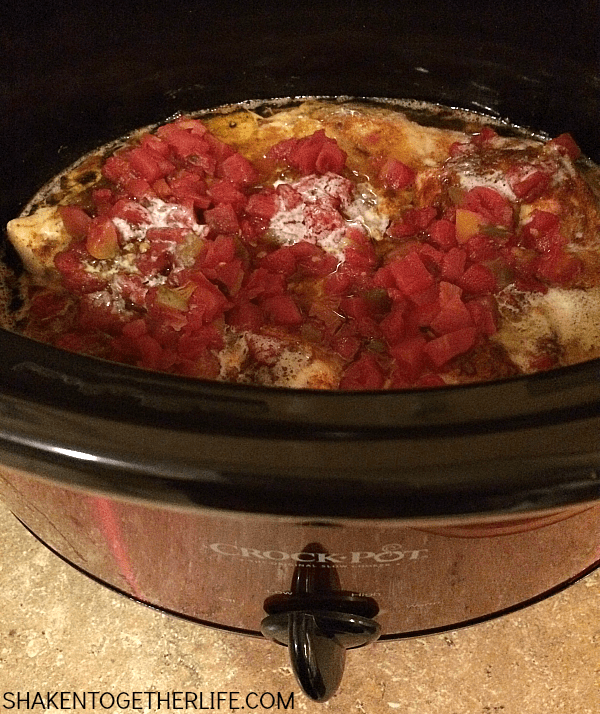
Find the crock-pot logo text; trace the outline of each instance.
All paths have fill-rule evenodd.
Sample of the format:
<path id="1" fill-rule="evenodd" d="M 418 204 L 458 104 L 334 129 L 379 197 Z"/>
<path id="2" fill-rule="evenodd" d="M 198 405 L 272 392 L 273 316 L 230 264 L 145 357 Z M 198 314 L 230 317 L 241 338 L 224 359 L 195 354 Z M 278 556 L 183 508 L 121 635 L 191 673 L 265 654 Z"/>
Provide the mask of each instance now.
<path id="1" fill-rule="evenodd" d="M 428 549 L 409 549 L 397 544 L 389 544 L 381 547 L 380 551 L 370 551 L 366 550 L 341 553 L 305 552 L 287 552 L 280 550 L 263 550 L 259 548 L 251 548 L 223 543 L 214 543 L 209 546 L 211 550 L 220 555 L 266 562 L 287 562 L 296 564 L 317 565 L 380 565 L 403 561 L 415 561 L 424 559 L 428 557 Z"/>

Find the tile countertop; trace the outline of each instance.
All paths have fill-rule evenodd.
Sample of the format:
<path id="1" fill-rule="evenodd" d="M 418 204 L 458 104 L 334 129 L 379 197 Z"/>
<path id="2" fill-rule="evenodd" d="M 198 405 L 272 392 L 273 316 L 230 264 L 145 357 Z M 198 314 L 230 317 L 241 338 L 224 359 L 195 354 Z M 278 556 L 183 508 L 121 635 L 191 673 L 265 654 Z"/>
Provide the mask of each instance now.
<path id="1" fill-rule="evenodd" d="M 344 680 L 338 694 L 326 704 L 311 703 L 299 692 L 287 661 L 287 650 L 263 641 L 211 630 L 156 612 L 105 589 L 59 560 L 29 534 L 0 502 L 0 712 L 17 711 L 16 697 L 29 692 L 32 711 L 44 711 L 40 701 L 33 707 L 37 691 L 45 698 L 48 692 L 111 693 L 155 692 L 137 699 L 134 706 L 110 707 L 109 697 L 95 711 L 157 711 L 156 692 L 203 692 L 203 709 L 210 710 L 210 692 L 238 692 L 232 703 L 241 708 L 248 693 L 280 692 L 285 703 L 294 691 L 293 710 L 307 712 L 438 714 L 596 714 L 600 711 L 600 573 L 596 572 L 557 595 L 527 609 L 475 627 L 412 640 L 380 643 L 348 653 Z M 254 698 L 245 710 L 277 711 L 266 698 L 262 707 Z M 83 711 L 67 697 L 64 708 Z M 171 700 L 171 711 L 181 706 L 180 701 Z M 221 703 L 219 711 L 231 711 L 229 704 Z M 92 710 L 88 693 L 86 711 Z M 169 711 L 164 700 L 160 710 Z"/>

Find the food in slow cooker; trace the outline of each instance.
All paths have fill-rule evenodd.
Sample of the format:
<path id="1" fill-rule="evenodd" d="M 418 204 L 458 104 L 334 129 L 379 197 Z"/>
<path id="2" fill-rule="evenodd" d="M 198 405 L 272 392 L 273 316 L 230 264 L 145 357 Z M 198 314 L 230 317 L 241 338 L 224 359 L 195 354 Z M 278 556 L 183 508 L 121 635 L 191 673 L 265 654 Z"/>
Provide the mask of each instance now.
<path id="1" fill-rule="evenodd" d="M 7 229 L 25 268 L 20 285 L 23 306 L 7 320 L 11 329 L 75 352 L 184 376 L 268 386 L 325 389 L 398 389 L 468 383 L 526 374 L 600 356 L 600 209 L 578 147 L 568 133 L 549 140 L 473 115 L 425 105 L 312 100 L 293 105 L 239 106 L 195 116 L 181 116 L 161 126 L 144 129 L 81 160 L 50 184 Z"/>

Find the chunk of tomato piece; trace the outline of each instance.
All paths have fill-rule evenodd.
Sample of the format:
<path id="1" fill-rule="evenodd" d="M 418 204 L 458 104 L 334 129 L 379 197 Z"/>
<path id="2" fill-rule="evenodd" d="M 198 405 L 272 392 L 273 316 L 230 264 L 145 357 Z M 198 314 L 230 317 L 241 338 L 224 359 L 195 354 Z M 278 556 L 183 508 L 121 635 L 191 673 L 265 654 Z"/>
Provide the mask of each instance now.
<path id="1" fill-rule="evenodd" d="M 494 335 L 497 331 L 497 325 L 496 321 L 495 308 L 491 298 L 485 296 L 480 298 L 475 298 L 467 302 L 466 305 L 475 326 L 480 333 L 489 336 Z"/>
<path id="2" fill-rule="evenodd" d="M 474 264 L 467 269 L 456 283 L 467 292 L 471 294 L 480 294 L 493 292 L 496 288 L 496 279 L 492 271 L 484 265 L 478 264 Z"/>
<path id="3" fill-rule="evenodd" d="M 560 285 L 568 285 L 574 281 L 581 273 L 583 269 L 583 264 L 580 259 L 563 251 L 565 250 L 556 249 L 551 252 L 540 256 L 535 262 L 535 273 L 536 277 L 551 284 Z"/>
<path id="4" fill-rule="evenodd" d="M 464 250 L 456 247 L 453 247 L 446 253 L 444 255 L 441 268 L 441 276 L 443 280 L 455 283 L 461 278 L 465 270 L 467 255 Z"/>
<path id="5" fill-rule="evenodd" d="M 523 167 L 507 174 L 508 181 L 517 199 L 525 203 L 531 203 L 545 194 L 550 184 L 552 176 L 549 172 L 531 167 Z"/>
<path id="6" fill-rule="evenodd" d="M 340 389 L 345 390 L 377 390 L 382 388 L 384 383 L 384 376 L 374 356 L 369 354 L 362 354 L 358 359 L 347 367 L 340 382 Z"/>
<path id="7" fill-rule="evenodd" d="M 578 159 L 581 155 L 581 150 L 570 133 L 563 133 L 549 141 L 548 144 L 558 149 L 562 153 L 563 153 L 573 160 Z"/>
<path id="8" fill-rule="evenodd" d="M 261 301 L 261 308 L 272 323 L 280 325 L 300 325 L 304 320 L 302 313 L 293 299 L 290 295 L 278 295 L 280 296 L 268 297 Z"/>
<path id="9" fill-rule="evenodd" d="M 58 212 L 65 228 L 68 234 L 76 240 L 80 240 L 86 237 L 92 219 L 82 208 L 75 206 L 66 206 L 58 206 Z"/>
<path id="10" fill-rule="evenodd" d="M 430 322 L 430 326 L 436 334 L 441 335 L 467 327 L 472 327 L 474 323 L 471 314 L 464 303 L 460 298 L 455 298 L 448 301 L 443 305 L 438 313 Z"/>
<path id="11" fill-rule="evenodd" d="M 232 327 L 240 331 L 258 332 L 265 322 L 265 318 L 261 309 L 255 304 L 246 300 L 236 303 L 232 309 L 227 312 L 226 319 L 227 323 Z"/>
<path id="12" fill-rule="evenodd" d="M 477 331 L 475 327 L 467 327 L 445 334 L 428 342 L 423 349 L 424 353 L 435 368 L 439 368 L 445 365 L 453 358 L 468 351 L 474 346 L 476 341 Z"/>
<path id="13" fill-rule="evenodd" d="M 223 160 L 217 167 L 217 176 L 228 180 L 239 186 L 248 187 L 257 181 L 258 177 L 258 173 L 250 161 L 238 153 L 234 153 Z"/>
<path id="14" fill-rule="evenodd" d="M 321 148 L 315 162 L 315 171 L 321 175 L 332 172 L 340 175 L 344 168 L 346 160 L 346 153 L 339 147 L 335 141 L 328 140 Z"/>
<path id="15" fill-rule="evenodd" d="M 115 257 L 118 251 L 118 235 L 116 227 L 110 218 L 104 217 L 99 217 L 91 221 L 87 234 L 86 241 L 86 246 L 87 250 L 92 257 L 98 259 L 109 259 Z"/>
<path id="16" fill-rule="evenodd" d="M 107 284 L 107 280 L 85 270 L 84 260 L 89 254 L 85 246 L 85 242 L 82 241 L 75 244 L 67 250 L 56 255 L 54 261 L 56 268 L 60 272 L 63 284 L 71 292 L 84 294 L 98 291 L 103 289 Z"/>
<path id="17" fill-rule="evenodd" d="M 416 176 L 416 172 L 404 163 L 394 158 L 389 158 L 383 165 L 379 173 L 379 178 L 385 187 L 395 190 L 401 190 L 413 183 Z"/>
<path id="18" fill-rule="evenodd" d="M 403 374 L 411 381 L 417 378 L 421 371 L 425 363 L 425 354 L 424 349 L 427 343 L 425 338 L 421 335 L 413 335 L 405 338 L 395 345 L 390 347 L 389 352 L 394 359 L 399 370 Z"/>
<path id="19" fill-rule="evenodd" d="M 405 295 L 412 296 L 426 291 L 434 285 L 434 278 L 425 266 L 423 262 L 416 252 L 411 252 L 403 258 L 392 261 L 388 266 L 393 276 L 397 286 Z"/>
<path id="20" fill-rule="evenodd" d="M 151 151 L 141 147 L 136 147 L 127 153 L 127 159 L 131 166 L 140 177 L 151 183 L 161 178 L 163 178 L 175 169 L 175 165 L 159 154 L 153 155 Z"/>
<path id="21" fill-rule="evenodd" d="M 509 200 L 497 191 L 491 188 L 484 186 L 479 186 L 471 189 L 464 196 L 459 207 L 480 214 L 488 223 L 505 227 L 512 227 L 514 218 L 513 209 Z"/>
<path id="22" fill-rule="evenodd" d="M 235 234 L 239 233 L 240 229 L 239 223 L 234 208 L 229 204 L 219 204 L 213 208 L 205 210 L 204 215 L 207 224 L 213 233 L 222 234 Z"/>
<path id="23" fill-rule="evenodd" d="M 430 242 L 439 249 L 443 251 L 448 250 L 457 245 L 456 230 L 455 224 L 449 220 L 443 218 L 438 220 L 433 221 L 428 228 L 428 232 L 430 237 Z"/>

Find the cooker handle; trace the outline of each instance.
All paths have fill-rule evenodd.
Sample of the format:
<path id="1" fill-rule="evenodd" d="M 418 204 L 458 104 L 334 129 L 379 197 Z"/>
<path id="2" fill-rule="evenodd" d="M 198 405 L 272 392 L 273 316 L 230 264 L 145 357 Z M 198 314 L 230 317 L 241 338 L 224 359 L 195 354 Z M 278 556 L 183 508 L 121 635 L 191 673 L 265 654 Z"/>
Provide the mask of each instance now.
<path id="1" fill-rule="evenodd" d="M 375 640 L 379 636 L 380 628 L 378 623 L 367 617 L 345 612 L 321 610 L 295 610 L 270 615 L 263 620 L 261 627 L 263 635 L 289 647 L 291 664 L 297 680 L 304 692 L 313 700 L 323 702 L 329 699 L 336 691 L 342 679 L 345 662 L 346 649 L 361 647 Z"/>

